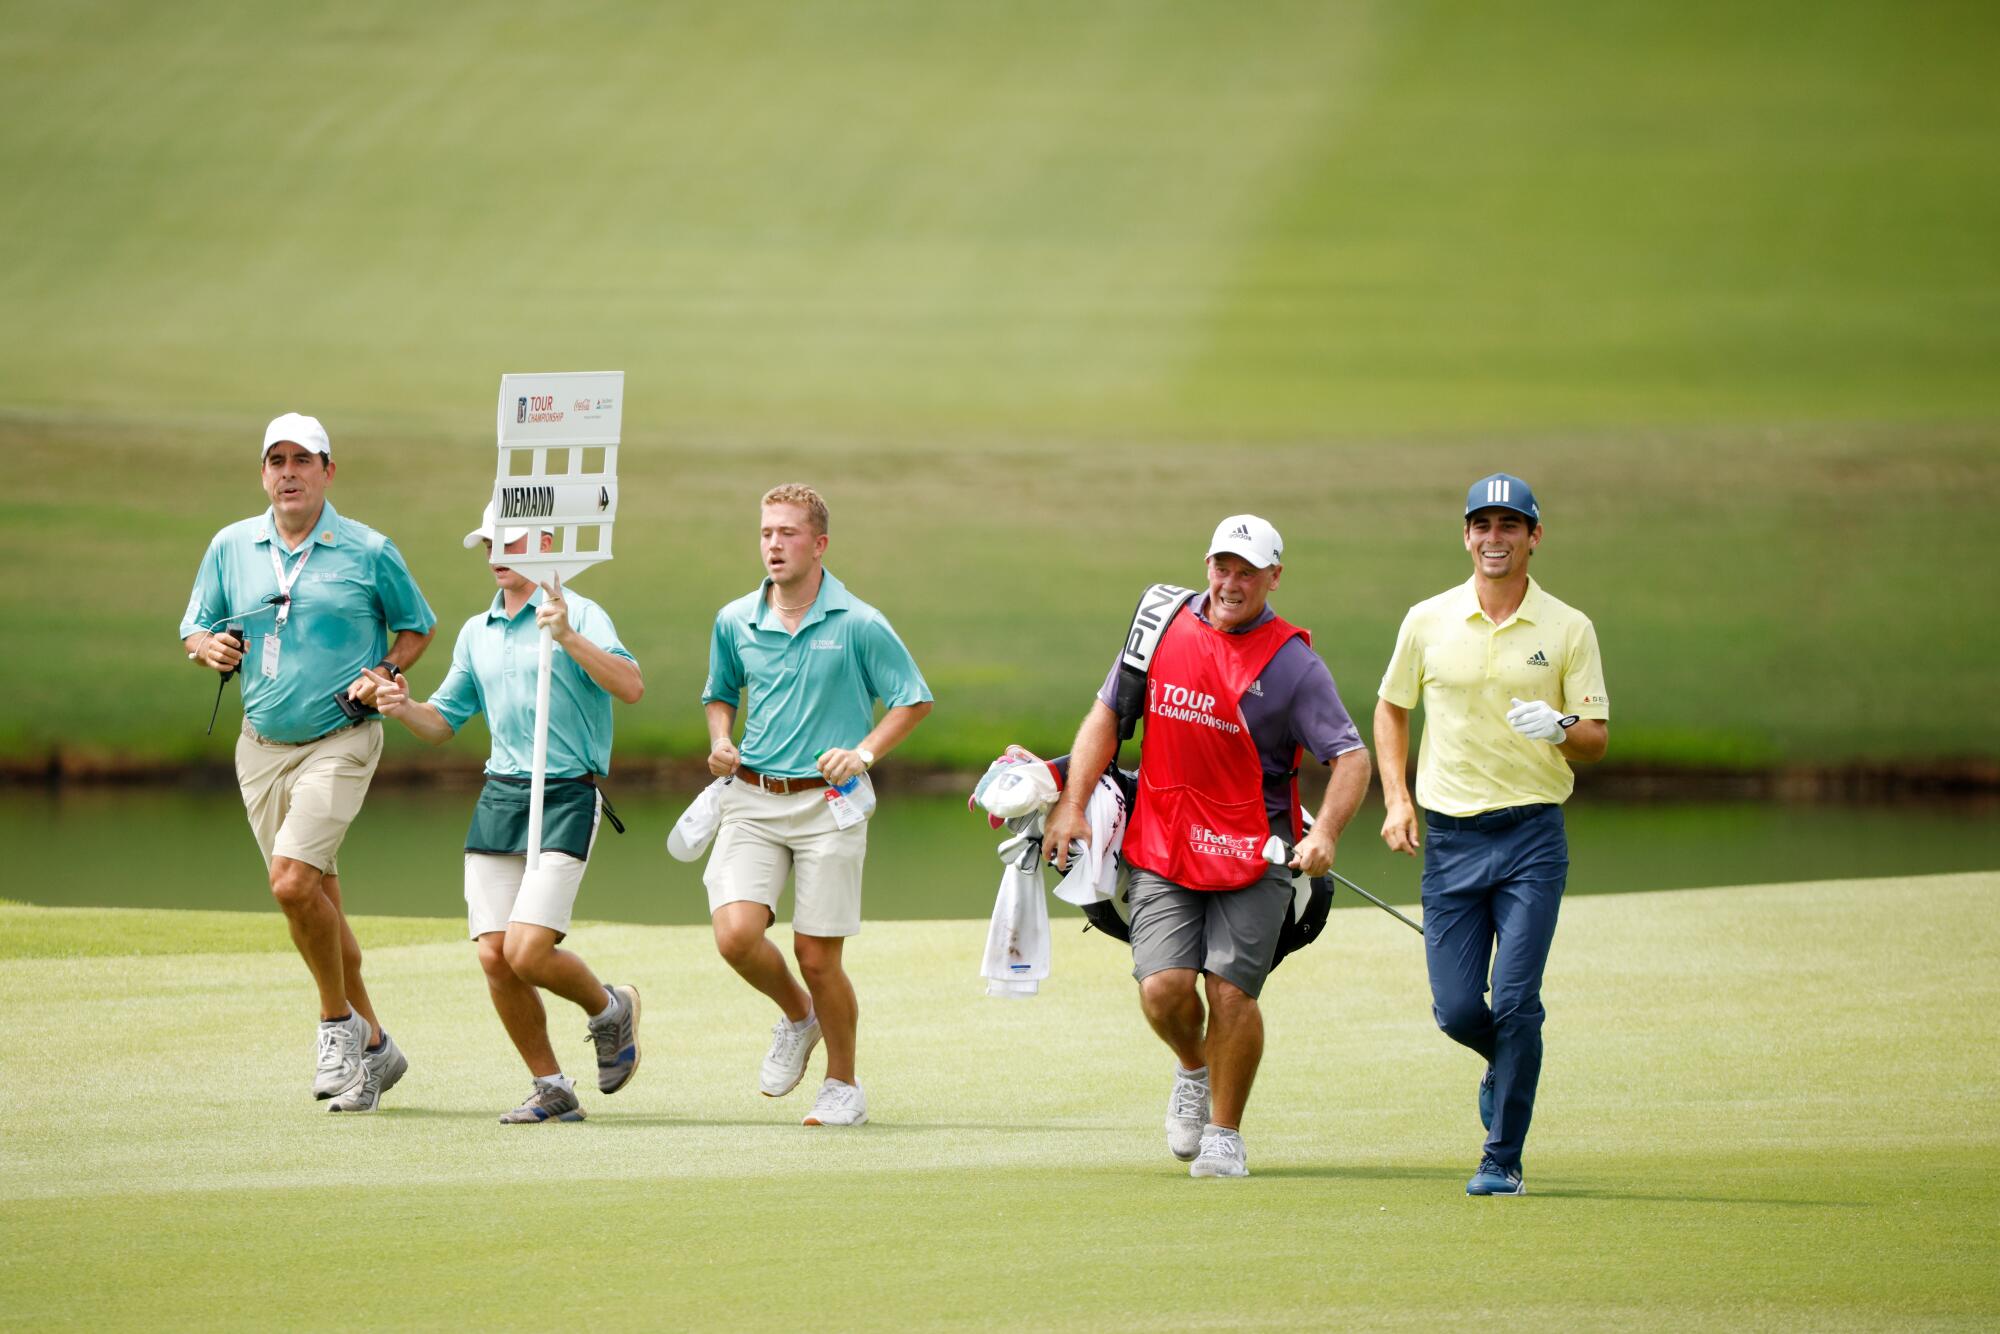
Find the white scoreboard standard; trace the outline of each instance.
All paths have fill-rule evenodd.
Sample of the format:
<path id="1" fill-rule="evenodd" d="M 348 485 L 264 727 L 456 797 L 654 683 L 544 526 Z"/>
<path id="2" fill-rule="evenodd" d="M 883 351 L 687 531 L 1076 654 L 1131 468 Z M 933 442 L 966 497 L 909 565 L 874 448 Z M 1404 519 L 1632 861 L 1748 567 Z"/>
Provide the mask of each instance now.
<path id="1" fill-rule="evenodd" d="M 622 429 L 623 371 L 502 375 L 498 408 L 498 468 L 492 497 L 501 526 L 545 529 L 555 533 L 554 550 L 544 553 L 531 541 L 528 553 L 509 557 L 506 564 L 543 583 L 558 575 L 566 582 L 582 570 L 612 557 L 612 530 L 618 502 L 617 457 Z"/>
<path id="2" fill-rule="evenodd" d="M 498 405 L 498 468 L 492 497 L 498 525 L 550 531 L 554 536 L 553 549 L 543 552 L 538 541 L 528 541 L 526 553 L 504 555 L 505 564 L 542 584 L 569 580 L 590 566 L 610 559 L 618 496 L 617 458 L 622 422 L 623 372 L 503 374 Z M 541 848 L 553 642 L 546 628 L 540 635 L 527 859 L 528 874 L 542 874 Z"/>

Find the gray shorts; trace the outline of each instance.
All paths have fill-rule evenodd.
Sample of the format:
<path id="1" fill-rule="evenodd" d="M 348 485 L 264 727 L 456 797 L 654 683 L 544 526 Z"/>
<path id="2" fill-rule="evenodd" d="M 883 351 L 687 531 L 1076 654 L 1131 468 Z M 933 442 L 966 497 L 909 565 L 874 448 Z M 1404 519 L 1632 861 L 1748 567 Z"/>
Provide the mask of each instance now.
<path id="1" fill-rule="evenodd" d="M 1149 871 L 1133 867 L 1129 883 L 1130 925 L 1135 980 L 1166 969 L 1183 968 L 1214 974 L 1256 999 L 1273 964 L 1277 943 L 1292 893 L 1290 869 L 1273 865 L 1262 878 L 1238 890 L 1189 890 Z"/>

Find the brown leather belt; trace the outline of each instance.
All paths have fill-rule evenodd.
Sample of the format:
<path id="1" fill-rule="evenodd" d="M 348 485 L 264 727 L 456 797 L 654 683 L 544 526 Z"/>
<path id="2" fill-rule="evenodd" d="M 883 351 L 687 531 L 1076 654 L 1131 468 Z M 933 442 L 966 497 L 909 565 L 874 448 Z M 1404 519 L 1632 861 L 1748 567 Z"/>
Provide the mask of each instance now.
<path id="1" fill-rule="evenodd" d="M 786 778 L 766 776 L 739 765 L 735 772 L 735 776 L 751 783 L 768 793 L 784 795 L 825 787 L 827 783 L 824 777 L 818 775 L 796 778 Z"/>

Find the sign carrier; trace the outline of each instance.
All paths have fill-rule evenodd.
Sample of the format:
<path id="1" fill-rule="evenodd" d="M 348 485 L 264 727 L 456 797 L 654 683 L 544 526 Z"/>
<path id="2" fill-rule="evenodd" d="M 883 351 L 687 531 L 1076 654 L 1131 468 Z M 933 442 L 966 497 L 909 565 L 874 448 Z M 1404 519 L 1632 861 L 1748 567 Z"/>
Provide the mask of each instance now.
<path id="1" fill-rule="evenodd" d="M 571 580 L 580 572 L 612 557 L 612 534 L 618 499 L 617 457 L 622 427 L 623 371 L 502 375 L 498 403 L 498 465 L 492 500 L 499 525 L 531 529 L 526 554 L 505 556 L 506 564 L 540 583 Z M 539 870 L 547 760 L 548 720 L 553 639 L 546 627 L 540 635 L 526 869 Z M 540 530 L 554 533 L 553 547 L 544 553 L 532 535 Z"/>

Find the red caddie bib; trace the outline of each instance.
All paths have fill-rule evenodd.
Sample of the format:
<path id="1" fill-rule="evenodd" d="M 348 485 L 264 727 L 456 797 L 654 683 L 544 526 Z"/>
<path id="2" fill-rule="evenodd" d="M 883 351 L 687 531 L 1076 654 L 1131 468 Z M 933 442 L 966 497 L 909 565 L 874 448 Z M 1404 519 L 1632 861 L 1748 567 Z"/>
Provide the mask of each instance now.
<path id="1" fill-rule="evenodd" d="M 1221 631 L 1201 620 L 1185 606 L 1164 634 L 1148 673 L 1145 727 L 1135 802 L 1122 849 L 1128 862 L 1190 889 L 1227 890 L 1249 886 L 1267 871 L 1261 850 L 1270 833 L 1260 758 L 1239 704 L 1244 694 L 1287 641 L 1296 636 L 1311 641 L 1308 633 L 1276 617 L 1241 635 Z"/>

